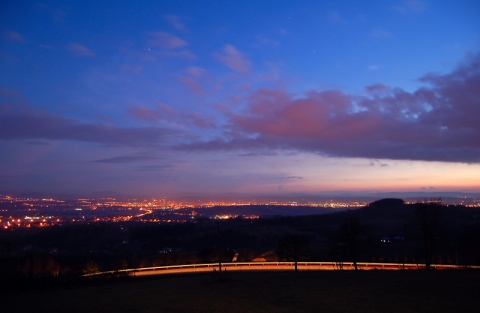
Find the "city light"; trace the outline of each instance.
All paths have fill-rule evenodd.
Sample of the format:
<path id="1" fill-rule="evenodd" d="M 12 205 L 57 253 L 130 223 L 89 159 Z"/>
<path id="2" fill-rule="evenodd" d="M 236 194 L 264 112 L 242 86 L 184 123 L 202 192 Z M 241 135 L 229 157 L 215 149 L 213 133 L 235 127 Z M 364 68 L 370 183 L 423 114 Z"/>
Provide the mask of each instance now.
<path id="1" fill-rule="evenodd" d="M 131 199 L 123 200 L 112 198 L 91 199 L 83 198 L 72 200 L 62 200 L 51 198 L 23 198 L 6 195 L 0 195 L 0 227 L 6 229 L 40 227 L 46 227 L 71 223 L 137 222 L 146 223 L 194 223 L 201 218 L 225 220 L 238 218 L 249 219 L 257 219 L 261 217 L 257 214 L 246 213 L 249 207 L 254 206 L 258 208 L 267 207 L 290 207 L 294 210 L 299 207 L 307 207 L 319 209 L 323 208 L 333 210 L 357 209 L 367 206 L 367 202 L 354 200 L 348 201 L 328 200 L 313 202 L 315 201 L 253 201 L 249 202 L 243 201 L 187 201 L 169 200 L 165 198 L 155 199 Z M 448 204 L 455 205 L 462 205 L 466 207 L 480 207 L 480 199 L 461 197 Z M 440 199 L 428 199 L 417 201 L 406 201 L 406 203 L 441 201 Z M 227 209 L 237 207 L 237 212 L 245 208 L 245 213 L 229 213 Z M 224 208 L 224 212 L 219 213 L 213 212 L 214 208 Z"/>

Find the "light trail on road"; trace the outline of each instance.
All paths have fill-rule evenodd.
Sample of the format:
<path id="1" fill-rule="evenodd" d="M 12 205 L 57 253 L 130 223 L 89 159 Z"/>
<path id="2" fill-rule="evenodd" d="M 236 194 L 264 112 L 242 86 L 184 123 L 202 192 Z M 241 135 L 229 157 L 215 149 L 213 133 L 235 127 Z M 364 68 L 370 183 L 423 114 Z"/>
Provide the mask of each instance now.
<path id="1" fill-rule="evenodd" d="M 83 275 L 84 277 L 106 275 L 123 274 L 136 277 L 141 276 L 146 276 L 172 274 L 211 272 L 217 271 L 220 263 L 207 263 L 203 264 L 177 265 L 154 267 L 134 268 L 115 271 L 106 271 Z M 234 263 L 221 263 L 222 271 L 232 272 L 239 271 L 294 271 L 295 262 L 236 262 Z M 297 262 L 298 271 L 322 271 L 345 270 L 355 270 L 353 262 Z M 398 263 L 363 263 L 357 263 L 358 270 L 425 270 L 424 264 Z M 469 266 L 437 264 L 432 264 L 431 268 L 437 270 L 451 270 L 480 269 L 480 266 Z"/>

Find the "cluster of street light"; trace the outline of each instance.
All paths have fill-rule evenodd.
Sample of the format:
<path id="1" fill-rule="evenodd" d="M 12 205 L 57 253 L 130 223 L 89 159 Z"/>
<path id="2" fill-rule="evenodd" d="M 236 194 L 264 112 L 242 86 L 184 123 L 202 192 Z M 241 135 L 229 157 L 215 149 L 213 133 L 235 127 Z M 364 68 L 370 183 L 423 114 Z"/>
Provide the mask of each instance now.
<path id="1" fill-rule="evenodd" d="M 254 214 L 243 214 L 222 213 L 209 214 L 208 209 L 218 207 L 267 206 L 299 207 L 356 209 L 366 206 L 367 202 L 355 201 L 337 201 L 333 200 L 313 202 L 291 201 L 267 201 L 263 202 L 257 201 L 185 201 L 169 200 L 165 198 L 153 199 L 134 199 L 122 200 L 114 198 L 89 199 L 83 198 L 72 200 L 65 200 L 50 198 L 22 198 L 5 195 L 0 195 L 0 228 L 5 229 L 39 227 L 44 227 L 69 223 L 125 222 L 132 221 L 147 223 L 180 223 L 191 222 L 200 217 L 206 218 L 223 219 L 241 218 L 252 219 L 260 218 Z M 469 199 L 459 198 L 457 203 L 469 207 L 480 207 L 480 199 Z"/>

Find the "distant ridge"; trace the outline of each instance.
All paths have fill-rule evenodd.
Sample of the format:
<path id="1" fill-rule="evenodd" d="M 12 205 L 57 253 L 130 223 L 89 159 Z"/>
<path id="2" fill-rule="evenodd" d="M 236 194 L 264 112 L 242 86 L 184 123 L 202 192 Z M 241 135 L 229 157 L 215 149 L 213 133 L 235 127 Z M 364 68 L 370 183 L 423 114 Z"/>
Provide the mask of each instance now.
<path id="1" fill-rule="evenodd" d="M 373 202 L 358 211 L 359 215 L 366 220 L 373 219 L 384 219 L 383 224 L 387 219 L 391 223 L 395 223 L 398 221 L 412 221 L 414 212 L 414 205 L 408 204 L 402 199 L 396 198 L 385 198 Z"/>
<path id="2" fill-rule="evenodd" d="M 386 207 L 397 206 L 401 206 L 405 204 L 405 201 L 401 199 L 395 198 L 384 198 L 386 199 L 381 199 L 373 202 L 368 205 L 370 207 Z"/>

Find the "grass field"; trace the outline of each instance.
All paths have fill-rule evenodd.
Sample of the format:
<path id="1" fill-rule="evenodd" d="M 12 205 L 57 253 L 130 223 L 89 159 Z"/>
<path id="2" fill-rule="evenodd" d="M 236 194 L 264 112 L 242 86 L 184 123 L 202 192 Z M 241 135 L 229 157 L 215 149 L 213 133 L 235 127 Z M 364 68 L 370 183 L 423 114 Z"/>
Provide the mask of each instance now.
<path id="1" fill-rule="evenodd" d="M 252 272 L 230 273 L 225 281 L 217 281 L 212 274 L 198 274 L 170 275 L 142 278 L 132 278 L 121 280 L 97 281 L 33 290 L 3 292 L 0 296 L 1 312 L 85 312 L 89 313 L 102 312 L 128 313 L 139 312 L 289 312 L 404 312 L 477 312 L 480 305 L 480 271 L 345 271 L 325 271 L 323 272 Z"/>

